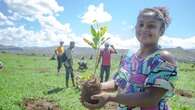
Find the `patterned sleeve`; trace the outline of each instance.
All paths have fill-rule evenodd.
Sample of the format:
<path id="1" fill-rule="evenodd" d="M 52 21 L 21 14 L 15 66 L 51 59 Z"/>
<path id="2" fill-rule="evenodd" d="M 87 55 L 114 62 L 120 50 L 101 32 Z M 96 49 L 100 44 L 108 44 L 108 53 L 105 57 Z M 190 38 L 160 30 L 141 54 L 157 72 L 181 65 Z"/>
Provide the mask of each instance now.
<path id="1" fill-rule="evenodd" d="M 115 82 L 115 83 L 119 88 L 124 89 L 128 81 L 128 76 L 130 72 L 130 63 L 131 59 L 130 61 L 131 58 L 127 56 L 122 60 L 119 71 L 115 74 L 113 78 Z"/>
<path id="2" fill-rule="evenodd" d="M 148 66 L 150 69 L 150 71 L 149 71 L 147 79 L 146 78 L 144 86 L 147 87 L 156 87 L 163 88 L 167 90 L 168 90 L 169 93 L 173 93 L 174 85 L 173 81 L 177 78 L 177 69 L 176 65 L 174 65 L 170 63 L 164 59 L 159 55 L 155 57 L 154 57 L 152 61 Z"/>

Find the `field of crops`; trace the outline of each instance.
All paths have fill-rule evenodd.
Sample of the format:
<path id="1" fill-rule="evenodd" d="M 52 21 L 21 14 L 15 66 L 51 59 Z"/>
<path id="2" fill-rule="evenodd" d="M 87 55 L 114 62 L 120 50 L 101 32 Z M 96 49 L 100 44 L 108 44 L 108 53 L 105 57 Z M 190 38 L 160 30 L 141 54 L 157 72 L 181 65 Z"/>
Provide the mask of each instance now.
<path id="1" fill-rule="evenodd" d="M 80 94 L 79 90 L 72 87 L 66 89 L 65 86 L 64 69 L 63 67 L 61 73 L 58 77 L 56 74 L 56 60 L 49 60 L 49 57 L 41 56 L 31 56 L 19 55 L 4 53 L 0 53 L 0 59 L 4 64 L 3 70 L 0 70 L 0 110 L 18 110 L 25 109 L 26 103 L 24 102 L 32 99 L 37 100 L 46 100 L 52 102 L 57 107 L 63 110 L 86 110 L 81 104 L 79 100 L 79 94 Z M 171 106 L 173 110 L 194 110 L 195 108 L 195 67 L 191 64 L 182 63 L 178 63 L 179 67 L 178 81 L 176 83 L 176 89 L 177 94 L 169 101 L 169 105 Z M 84 76 L 92 73 L 94 61 L 88 59 L 88 63 L 89 69 L 86 71 L 80 74 Z M 117 67 L 119 63 L 119 58 L 115 57 L 112 62 L 112 73 L 117 70 Z M 74 69 L 76 70 L 78 66 L 77 63 L 78 59 L 76 57 L 74 63 Z"/>

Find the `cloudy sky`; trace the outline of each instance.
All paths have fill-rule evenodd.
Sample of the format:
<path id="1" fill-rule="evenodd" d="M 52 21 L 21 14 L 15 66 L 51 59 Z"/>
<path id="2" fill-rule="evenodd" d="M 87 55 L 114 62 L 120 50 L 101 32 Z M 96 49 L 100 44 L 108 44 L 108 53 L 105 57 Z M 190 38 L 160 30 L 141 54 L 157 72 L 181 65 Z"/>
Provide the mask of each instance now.
<path id="1" fill-rule="evenodd" d="M 105 35 L 111 38 L 109 42 L 113 44 L 118 48 L 126 48 L 137 49 L 139 46 L 134 34 L 134 27 L 136 22 L 136 18 L 140 10 L 146 7 L 161 6 L 165 6 L 169 9 L 172 20 L 172 22 L 170 26 L 163 37 L 161 37 L 160 43 L 162 47 L 175 47 L 179 46 L 187 49 L 191 48 L 195 48 L 195 21 L 195 10 L 194 6 L 195 2 L 194 0 L 121 0 L 123 1 L 115 0 L 0 0 L 0 44 L 7 45 L 12 45 L 21 47 L 26 46 L 42 46 L 42 47 L 58 45 L 58 41 L 64 40 L 66 45 L 70 41 L 74 40 L 77 46 L 88 46 L 82 41 L 83 37 L 90 37 L 89 28 L 91 22 L 95 19 L 100 23 L 105 24 L 109 26 L 109 32 Z"/>

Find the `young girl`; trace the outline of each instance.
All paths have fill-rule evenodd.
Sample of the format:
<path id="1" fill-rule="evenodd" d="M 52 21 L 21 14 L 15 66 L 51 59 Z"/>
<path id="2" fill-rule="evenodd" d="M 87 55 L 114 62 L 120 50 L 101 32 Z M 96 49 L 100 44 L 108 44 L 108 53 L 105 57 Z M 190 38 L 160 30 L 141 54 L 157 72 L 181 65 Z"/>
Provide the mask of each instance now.
<path id="1" fill-rule="evenodd" d="M 173 95 L 174 87 L 172 81 L 176 78 L 177 74 L 176 67 L 176 62 L 170 53 L 164 50 L 160 49 L 158 45 L 159 39 L 164 33 L 169 24 L 169 17 L 167 12 L 165 8 L 159 7 L 152 8 L 146 8 L 142 10 L 137 18 L 136 31 L 136 37 L 140 44 L 140 48 L 135 54 L 131 55 L 126 55 L 122 63 L 120 70 L 116 76 L 110 81 L 101 84 L 102 93 L 93 96 L 90 98 L 99 100 L 99 104 L 92 104 L 86 103 L 87 106 L 92 109 L 100 108 L 110 101 L 114 102 L 119 103 L 118 110 L 134 110 L 132 109 L 141 110 L 166 110 L 170 109 L 166 103 L 167 99 Z M 115 91 L 113 90 L 118 90 L 117 94 L 112 93 L 109 91 Z"/>

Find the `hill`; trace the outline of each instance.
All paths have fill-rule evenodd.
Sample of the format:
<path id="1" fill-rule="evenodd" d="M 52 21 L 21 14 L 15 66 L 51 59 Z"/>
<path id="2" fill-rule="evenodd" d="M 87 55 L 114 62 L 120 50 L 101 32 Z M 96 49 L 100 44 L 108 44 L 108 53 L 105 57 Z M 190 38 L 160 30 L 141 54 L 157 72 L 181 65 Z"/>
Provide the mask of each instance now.
<path id="1" fill-rule="evenodd" d="M 20 54 L 30 55 L 47 56 L 52 56 L 54 53 L 54 51 L 57 46 L 49 47 L 20 47 L 8 46 L 0 45 L 0 52 L 6 52 Z M 183 62 L 194 62 L 195 64 L 195 49 L 189 49 L 187 50 L 180 47 L 176 47 L 178 48 L 166 48 L 165 50 L 169 51 L 175 56 L 178 61 Z M 75 47 L 75 49 L 73 51 L 75 56 L 88 56 L 96 54 L 94 53 L 96 52 L 92 49 L 87 47 Z M 117 49 L 119 54 L 117 55 L 124 55 L 129 50 L 125 49 Z M 66 49 L 69 46 L 65 46 Z"/>

